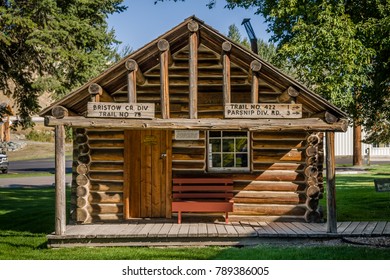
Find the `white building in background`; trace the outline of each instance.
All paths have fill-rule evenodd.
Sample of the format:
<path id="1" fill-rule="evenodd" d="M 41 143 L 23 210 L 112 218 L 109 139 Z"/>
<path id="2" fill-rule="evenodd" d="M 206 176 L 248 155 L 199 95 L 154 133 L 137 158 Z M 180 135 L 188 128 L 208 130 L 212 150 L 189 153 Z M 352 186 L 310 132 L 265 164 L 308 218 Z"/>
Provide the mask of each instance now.
<path id="1" fill-rule="evenodd" d="M 339 157 L 348 157 L 353 155 L 353 130 L 350 126 L 346 133 L 335 133 L 335 155 Z M 370 158 L 389 158 L 390 161 L 390 143 L 384 144 L 380 144 L 376 143 L 372 144 L 368 144 L 362 143 L 362 156 L 366 156 L 369 148 Z M 366 137 L 364 131 L 362 131 L 362 138 Z"/>

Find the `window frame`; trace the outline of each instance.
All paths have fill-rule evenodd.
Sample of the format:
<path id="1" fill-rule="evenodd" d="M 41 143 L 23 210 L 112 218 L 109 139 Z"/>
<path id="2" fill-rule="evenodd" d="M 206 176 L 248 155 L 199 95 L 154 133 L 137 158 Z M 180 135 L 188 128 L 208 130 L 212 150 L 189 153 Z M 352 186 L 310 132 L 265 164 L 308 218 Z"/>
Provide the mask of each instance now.
<path id="1" fill-rule="evenodd" d="M 207 167 L 207 171 L 211 173 L 227 173 L 231 172 L 240 173 L 249 173 L 251 170 L 251 154 L 250 135 L 251 135 L 249 131 L 228 131 L 222 130 L 220 131 L 207 131 L 206 141 L 206 149 Z M 245 138 L 245 136 L 240 137 L 228 136 L 223 137 L 223 132 L 246 132 L 247 148 L 247 152 L 225 152 L 225 154 L 233 154 L 234 161 L 236 166 L 236 154 L 246 153 L 247 157 L 247 167 L 212 167 L 212 155 L 219 153 L 221 156 L 221 160 L 223 157 L 223 139 L 232 139 L 236 140 L 238 138 Z M 213 139 L 221 139 L 221 152 L 213 152 L 210 141 Z M 210 132 L 220 132 L 221 137 L 216 137 L 210 136 Z M 234 150 L 236 150 L 236 141 L 234 144 Z"/>

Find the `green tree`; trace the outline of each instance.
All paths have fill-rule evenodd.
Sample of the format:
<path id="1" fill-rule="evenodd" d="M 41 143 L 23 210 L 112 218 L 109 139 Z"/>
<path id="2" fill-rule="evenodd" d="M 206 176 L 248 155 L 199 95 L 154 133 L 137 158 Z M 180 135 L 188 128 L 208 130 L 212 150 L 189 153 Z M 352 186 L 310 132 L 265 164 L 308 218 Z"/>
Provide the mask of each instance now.
<path id="1" fill-rule="evenodd" d="M 12 97 L 17 104 L 23 127 L 32 125 L 30 116 L 39 111 L 38 96 L 45 91 L 53 92 L 55 96 L 59 97 L 82 84 L 106 68 L 108 62 L 114 58 L 115 53 L 113 45 L 117 44 L 113 30 L 108 30 L 107 15 L 123 11 L 127 8 L 121 4 L 124 0 L 0 0 L 0 89 L 7 95 Z"/>
<path id="2" fill-rule="evenodd" d="M 267 43 L 267 42 L 261 39 L 257 39 L 258 53 L 259 56 L 266 61 L 272 63 L 277 63 L 276 60 L 276 49 L 275 45 L 271 43 Z M 251 47 L 249 41 L 247 37 L 242 37 L 242 36 L 239 30 L 235 24 L 229 25 L 229 29 L 227 37 L 231 39 L 235 42 L 240 44 L 246 48 L 251 50 Z M 283 63 L 282 64 L 282 69 L 287 70 L 284 66 L 287 64 Z"/>
<path id="3" fill-rule="evenodd" d="M 273 32 L 272 41 L 277 42 L 280 55 L 289 58 L 297 69 L 297 76 L 319 93 L 349 112 L 356 124 L 363 124 L 369 136 L 366 140 L 370 142 L 390 142 L 390 79 L 389 75 L 390 71 L 390 0 L 334 0 L 330 1 L 284 0 L 279 1 L 267 0 L 227 0 L 227 7 L 232 9 L 236 7 L 255 7 L 258 13 L 263 15 L 268 23 L 269 30 Z M 210 1 L 211 5 L 216 2 Z"/>
<path id="4" fill-rule="evenodd" d="M 242 36 L 238 28 L 235 24 L 233 24 L 228 27 L 228 32 L 227 37 L 234 41 L 235 42 L 242 45 L 243 46 L 248 49 L 250 49 L 250 44 L 247 38 L 246 37 L 242 38 Z"/>

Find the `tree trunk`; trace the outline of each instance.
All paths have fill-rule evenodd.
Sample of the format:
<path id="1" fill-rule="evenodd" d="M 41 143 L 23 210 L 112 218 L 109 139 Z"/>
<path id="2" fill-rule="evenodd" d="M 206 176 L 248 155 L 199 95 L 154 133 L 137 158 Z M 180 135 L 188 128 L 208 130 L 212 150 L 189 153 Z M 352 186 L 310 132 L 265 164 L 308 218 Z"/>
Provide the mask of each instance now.
<path id="1" fill-rule="evenodd" d="M 363 165 L 361 147 L 361 126 L 359 125 L 355 125 L 354 123 L 353 130 L 353 165 L 356 166 L 361 166 Z"/>

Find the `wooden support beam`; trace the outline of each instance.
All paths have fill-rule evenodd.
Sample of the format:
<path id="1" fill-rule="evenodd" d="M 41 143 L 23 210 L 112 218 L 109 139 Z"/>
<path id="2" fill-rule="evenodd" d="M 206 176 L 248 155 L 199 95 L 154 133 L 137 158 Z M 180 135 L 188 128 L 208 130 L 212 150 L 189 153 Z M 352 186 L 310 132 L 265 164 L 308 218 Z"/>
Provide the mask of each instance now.
<path id="1" fill-rule="evenodd" d="M 223 55 L 222 53 L 223 74 L 223 97 L 224 105 L 231 103 L 231 71 L 230 54 L 229 56 L 232 47 L 231 43 L 227 41 L 224 41 L 222 45 Z"/>
<path id="2" fill-rule="evenodd" d="M 251 84 L 251 103 L 256 104 L 258 103 L 259 99 L 259 92 L 258 94 L 259 83 L 258 76 L 261 69 L 261 63 L 256 60 L 253 60 L 250 65 L 249 78 L 250 76 Z"/>
<path id="3" fill-rule="evenodd" d="M 198 97 L 198 36 L 196 32 L 198 29 L 198 24 L 193 21 L 188 23 L 188 29 L 193 32 L 190 36 L 189 41 L 189 47 L 190 51 L 189 56 L 189 115 L 190 119 L 196 119 L 198 111 L 197 109 Z"/>
<path id="4" fill-rule="evenodd" d="M 335 136 L 334 132 L 330 131 L 326 133 L 326 165 L 327 195 L 327 233 L 337 233 L 337 225 L 336 204 L 336 197 L 335 174 L 335 153 L 334 140 Z"/>
<path id="5" fill-rule="evenodd" d="M 90 93 L 92 102 L 110 102 L 114 101 L 110 94 L 107 93 L 100 85 L 96 83 L 92 83 L 88 88 L 88 92 Z"/>
<path id="6" fill-rule="evenodd" d="M 291 86 L 290 86 L 283 92 L 282 93 L 277 99 L 279 103 L 290 103 L 293 99 L 291 98 L 297 97 L 299 95 L 299 91 L 298 91 Z"/>
<path id="7" fill-rule="evenodd" d="M 334 123 L 338 121 L 338 118 L 332 114 L 327 111 L 324 111 L 316 114 L 314 114 L 310 117 L 316 118 L 320 118 L 324 120 L 328 123 Z"/>
<path id="8" fill-rule="evenodd" d="M 160 80 L 161 88 L 160 92 L 161 98 L 161 115 L 163 119 L 167 119 L 170 117 L 170 113 L 169 90 L 169 78 L 168 74 L 169 58 L 171 56 L 169 50 L 169 43 L 166 39 L 161 39 L 158 43 L 158 47 L 160 51 Z"/>
<path id="9" fill-rule="evenodd" d="M 55 129 L 55 199 L 55 235 L 64 235 L 66 228 L 66 179 L 65 156 L 65 129 L 63 125 L 57 125 Z"/>
<path id="10" fill-rule="evenodd" d="M 136 76 L 136 82 L 138 85 L 142 85 L 145 84 L 146 80 L 146 79 L 138 65 L 136 61 L 132 59 L 128 59 L 125 63 L 125 65 L 126 69 L 130 72 L 135 72 Z"/>
<path id="11" fill-rule="evenodd" d="M 65 107 L 61 106 L 55 106 L 52 110 L 52 116 L 54 116 L 54 117 L 59 119 L 69 116 L 69 112 L 68 111 Z"/>
<path id="12" fill-rule="evenodd" d="M 318 118 L 294 119 L 216 119 L 212 118 L 206 119 L 186 119 L 178 118 L 145 120 L 147 119 L 112 119 L 96 118 L 74 117 L 66 117 L 62 119 L 56 119 L 50 116 L 45 116 L 45 126 L 64 125 L 83 128 L 107 128 L 130 129 L 166 129 L 170 130 L 181 129 L 210 130 L 237 130 L 260 131 L 268 131 L 279 132 L 283 130 L 290 131 L 307 131 L 311 132 L 322 131 L 346 131 L 348 125 L 348 121 L 343 119 L 333 124 L 329 124 Z"/>
<path id="13" fill-rule="evenodd" d="M 167 51 L 168 63 L 169 66 L 172 66 L 173 62 L 173 58 L 170 50 L 170 46 L 169 42 L 165 39 L 160 39 L 157 44 L 157 46 L 160 52 L 163 52 Z"/>
<path id="14" fill-rule="evenodd" d="M 125 62 L 125 66 L 128 71 L 127 74 L 127 90 L 128 102 L 131 103 L 135 103 L 137 102 L 136 83 L 136 74 L 138 67 L 138 66 L 135 60 L 130 59 Z"/>

